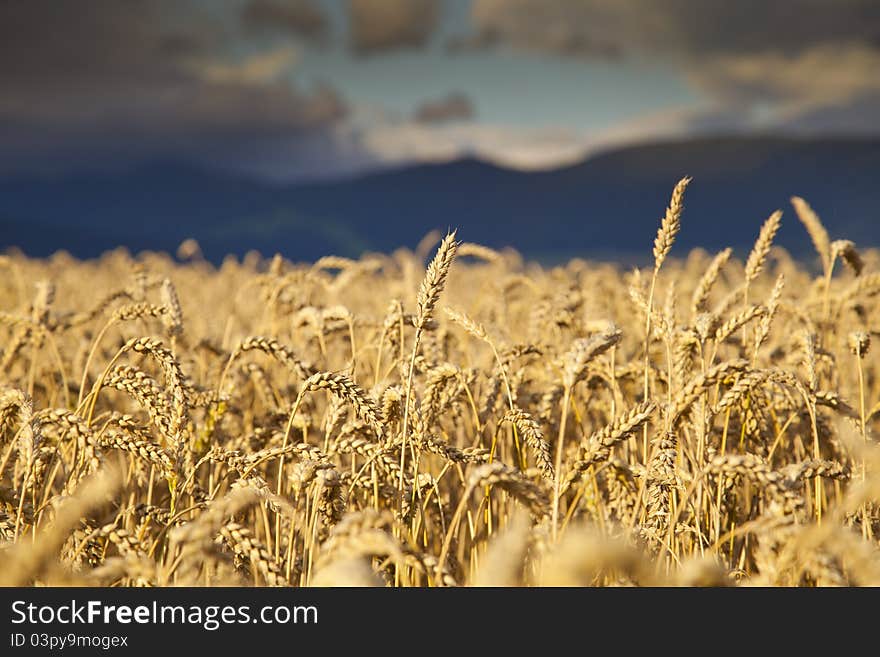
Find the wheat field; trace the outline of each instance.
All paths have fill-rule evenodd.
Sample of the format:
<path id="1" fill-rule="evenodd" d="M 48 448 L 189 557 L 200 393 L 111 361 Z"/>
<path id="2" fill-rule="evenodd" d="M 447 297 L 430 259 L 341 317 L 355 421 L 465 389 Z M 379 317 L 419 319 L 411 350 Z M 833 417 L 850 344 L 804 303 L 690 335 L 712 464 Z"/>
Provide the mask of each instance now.
<path id="1" fill-rule="evenodd" d="M 784 213 L 756 219 L 752 252 L 670 254 L 678 232 L 687 230 L 686 178 L 675 186 L 653 244 L 652 264 L 640 270 L 576 260 L 548 269 L 464 240 L 467 235 L 428 235 L 418 248 L 353 260 L 329 256 L 309 265 L 251 255 L 213 268 L 188 241 L 179 255 L 110 253 L 94 261 L 78 261 L 63 252 L 42 261 L 11 252 L 0 259 L 0 543 L 3 585 L 170 586 L 555 586 L 789 586 L 880 585 L 880 454 L 873 438 L 880 414 L 880 364 L 870 342 L 879 325 L 880 254 L 828 235 L 815 211 L 796 197 L 784 217 L 802 224 L 816 247 L 816 260 L 797 262 L 773 242 Z"/>

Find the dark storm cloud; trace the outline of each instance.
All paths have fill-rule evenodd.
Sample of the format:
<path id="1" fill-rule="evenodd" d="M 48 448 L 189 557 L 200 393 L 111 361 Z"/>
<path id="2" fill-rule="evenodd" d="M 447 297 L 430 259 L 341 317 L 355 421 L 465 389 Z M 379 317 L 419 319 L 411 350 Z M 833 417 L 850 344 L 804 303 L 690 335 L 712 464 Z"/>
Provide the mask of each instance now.
<path id="1" fill-rule="evenodd" d="M 197 3 L 174 0 L 93 0 L 87 3 L 46 0 L 16 0 L 0 4 L 0 146 L 0 166 L 10 166 L 20 156 L 50 161 L 54 153 L 59 159 L 148 154 L 178 155 L 183 152 L 221 158 L 224 143 L 235 149 L 330 126 L 346 113 L 346 104 L 332 88 L 322 84 L 307 90 L 298 89 L 285 80 L 285 71 L 295 63 L 296 51 L 287 46 L 237 59 L 227 55 L 235 35 L 211 15 L 199 10 Z"/>
<path id="2" fill-rule="evenodd" d="M 257 31 L 288 33 L 318 39 L 326 37 L 328 29 L 328 21 L 321 9 L 311 0 L 250 0 L 242 11 L 242 21 L 246 28 Z"/>
<path id="3" fill-rule="evenodd" d="M 439 123 L 451 121 L 459 121 L 471 119 L 476 115 L 472 102 L 465 94 L 454 92 L 442 98 L 424 101 L 415 111 L 412 118 L 421 123 Z"/>
<path id="4" fill-rule="evenodd" d="M 878 129 L 878 115 L 880 115 L 880 92 L 868 94 L 846 103 L 830 103 L 801 112 L 785 121 L 785 126 L 794 131 L 811 134 L 825 130 L 830 125 L 839 126 L 839 132 L 854 135 L 875 134 Z"/>
<path id="5" fill-rule="evenodd" d="M 403 48 L 418 47 L 426 44 L 436 26 L 439 10 L 439 0 L 349 0 L 349 22 L 352 48 L 361 55 Z"/>

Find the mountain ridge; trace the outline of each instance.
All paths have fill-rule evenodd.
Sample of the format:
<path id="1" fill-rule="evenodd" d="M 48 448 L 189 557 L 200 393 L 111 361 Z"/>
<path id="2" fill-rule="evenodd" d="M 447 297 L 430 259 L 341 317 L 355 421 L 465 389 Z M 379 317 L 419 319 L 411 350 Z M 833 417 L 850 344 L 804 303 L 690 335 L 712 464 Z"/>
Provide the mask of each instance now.
<path id="1" fill-rule="evenodd" d="M 544 171 L 511 170 L 472 157 L 444 163 L 422 163 L 334 181 L 281 184 L 179 162 L 156 162 L 124 171 L 63 176 L 0 178 L 0 248 L 16 246 L 37 257 L 62 249 L 84 258 L 114 247 L 173 251 L 184 238 L 195 237 L 211 261 L 256 248 L 267 256 L 277 251 L 295 260 L 311 260 L 328 253 L 355 256 L 364 251 L 388 251 L 401 246 L 413 246 L 429 229 L 459 227 L 462 238 L 496 247 L 512 246 L 528 257 L 557 259 L 601 253 L 611 257 L 647 252 L 674 183 L 684 175 L 693 175 L 676 252 L 700 245 L 708 249 L 750 246 L 764 219 L 777 208 L 785 211 L 778 242 L 796 254 L 809 252 L 809 241 L 788 203 L 792 195 L 804 196 L 824 220 L 833 238 L 847 237 L 861 246 L 880 246 L 880 191 L 875 182 L 880 166 L 880 139 L 831 138 L 817 139 L 719 137 L 695 140 L 656 142 L 603 151 L 575 164 Z"/>

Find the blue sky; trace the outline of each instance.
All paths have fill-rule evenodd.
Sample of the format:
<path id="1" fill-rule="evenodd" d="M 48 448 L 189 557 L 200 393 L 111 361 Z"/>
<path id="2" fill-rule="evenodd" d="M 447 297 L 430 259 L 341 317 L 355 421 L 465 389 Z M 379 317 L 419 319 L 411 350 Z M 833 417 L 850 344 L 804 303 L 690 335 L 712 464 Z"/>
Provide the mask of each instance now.
<path id="1" fill-rule="evenodd" d="M 877 135 L 880 125 L 880 4 L 867 0 L 451 0 L 84 0 L 73 4 L 45 0 L 9 0 L 0 7 L 0 172 L 13 173 L 127 165 L 158 158 L 184 159 L 283 180 L 335 177 L 396 165 L 473 155 L 517 168 L 545 169 L 585 158 L 597 150 L 658 139 L 684 139 L 713 134 Z"/>

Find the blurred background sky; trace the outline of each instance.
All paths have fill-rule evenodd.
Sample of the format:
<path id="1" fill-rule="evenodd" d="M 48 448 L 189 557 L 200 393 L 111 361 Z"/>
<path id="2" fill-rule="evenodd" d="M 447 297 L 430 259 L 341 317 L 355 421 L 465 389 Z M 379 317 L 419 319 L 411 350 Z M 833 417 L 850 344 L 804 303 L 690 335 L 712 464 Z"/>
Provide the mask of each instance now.
<path id="1" fill-rule="evenodd" d="M 0 4 L 0 119 L 3 125 L 0 167 L 7 171 L 60 169 L 165 156 L 192 158 L 285 180 L 332 176 L 394 163 L 446 159 L 469 153 L 514 167 L 545 168 L 576 161 L 598 147 L 656 138 L 713 133 L 876 134 L 880 125 L 880 3 L 872 0 L 6 0 Z"/>
<path id="2" fill-rule="evenodd" d="M 867 0 L 1 0 L 0 5 L 0 176 L 19 183 L 25 178 L 133 170 L 149 162 L 183 162 L 264 182 L 292 184 L 337 180 L 414 165 L 472 158 L 516 171 L 538 172 L 577 165 L 598 154 L 634 145 L 721 137 L 874 140 L 880 131 L 880 1 Z M 46 211 L 0 203 L 5 221 L 50 220 Z"/>

